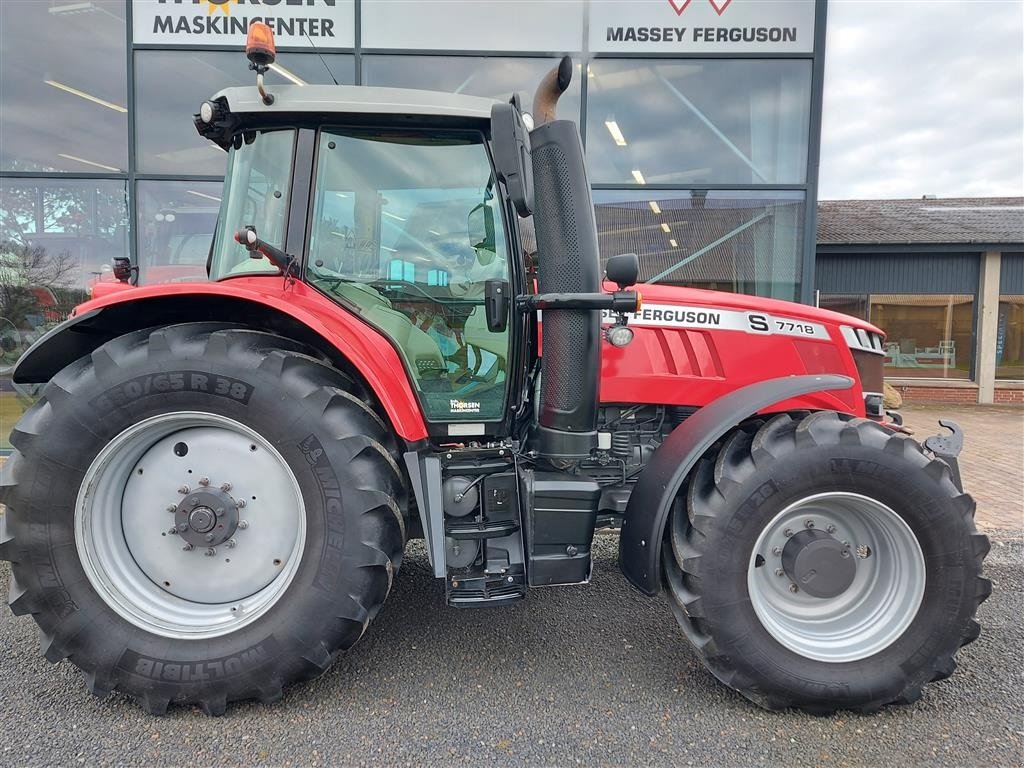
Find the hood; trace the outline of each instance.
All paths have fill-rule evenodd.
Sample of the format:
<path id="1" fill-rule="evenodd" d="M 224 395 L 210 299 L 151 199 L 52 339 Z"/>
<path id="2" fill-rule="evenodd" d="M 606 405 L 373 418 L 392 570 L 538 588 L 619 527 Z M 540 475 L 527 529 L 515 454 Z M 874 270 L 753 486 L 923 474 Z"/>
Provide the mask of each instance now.
<path id="1" fill-rule="evenodd" d="M 653 284 L 644 284 L 636 287 L 643 297 L 644 303 L 673 304 L 688 306 L 703 306 L 747 312 L 763 312 L 835 326 L 844 325 L 886 336 L 883 331 L 870 323 L 855 317 L 832 311 L 794 302 L 748 295 L 701 289 Z M 615 290 L 615 286 L 605 283 L 605 290 Z"/>

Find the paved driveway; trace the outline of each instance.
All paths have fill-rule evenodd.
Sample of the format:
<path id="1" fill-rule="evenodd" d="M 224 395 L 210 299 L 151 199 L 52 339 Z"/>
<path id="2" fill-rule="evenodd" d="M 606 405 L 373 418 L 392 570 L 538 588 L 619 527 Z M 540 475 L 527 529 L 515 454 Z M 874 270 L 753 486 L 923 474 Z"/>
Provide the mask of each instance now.
<path id="1" fill-rule="evenodd" d="M 958 423 L 965 430 L 965 444 L 960 460 L 965 489 L 976 499 L 978 506 L 976 517 L 979 527 L 987 530 L 1024 530 L 1024 408 L 984 406 L 956 407 L 938 405 L 934 406 L 914 406 L 901 409 L 907 426 L 913 430 L 917 439 L 922 440 L 941 431 L 936 419 L 947 418 Z"/>

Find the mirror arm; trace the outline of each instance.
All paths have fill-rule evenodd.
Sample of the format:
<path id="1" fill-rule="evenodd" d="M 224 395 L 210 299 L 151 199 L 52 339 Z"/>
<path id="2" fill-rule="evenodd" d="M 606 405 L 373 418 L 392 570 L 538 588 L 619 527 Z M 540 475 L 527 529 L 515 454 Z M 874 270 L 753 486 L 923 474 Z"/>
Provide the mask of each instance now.
<path id="1" fill-rule="evenodd" d="M 616 314 L 635 313 L 639 308 L 642 300 L 636 291 L 618 291 L 611 293 L 555 293 L 520 295 L 516 297 L 517 311 L 524 312 L 539 310 L 558 310 L 563 309 L 586 310 L 607 310 Z"/>
<path id="2" fill-rule="evenodd" d="M 294 266 L 297 260 L 283 251 L 258 238 L 255 227 L 248 224 L 236 232 L 234 239 L 248 250 L 252 259 L 264 257 L 285 274 Z"/>

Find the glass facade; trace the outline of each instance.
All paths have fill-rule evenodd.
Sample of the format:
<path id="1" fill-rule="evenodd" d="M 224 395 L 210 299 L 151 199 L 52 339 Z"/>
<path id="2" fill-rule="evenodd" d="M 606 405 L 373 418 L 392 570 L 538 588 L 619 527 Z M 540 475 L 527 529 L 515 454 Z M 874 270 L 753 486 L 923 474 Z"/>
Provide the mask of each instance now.
<path id="1" fill-rule="evenodd" d="M 641 253 L 641 282 L 654 282 L 762 295 L 791 300 L 799 299 L 801 254 L 803 249 L 805 193 L 796 191 L 763 191 L 685 190 L 676 191 L 604 190 L 595 190 L 594 197 L 602 260 L 619 253 Z"/>
<path id="2" fill-rule="evenodd" d="M 999 299 L 998 318 L 996 341 L 996 380 L 1024 381 L 1024 295 L 1001 295 Z"/>
<path id="3" fill-rule="evenodd" d="M 95 173 L 124 173 L 128 168 L 128 91 L 125 24 L 126 6 L 123 0 L 96 0 L 88 3 L 0 2 L 0 91 L 3 103 L 0 112 L 0 171 Z"/>
<path id="4" fill-rule="evenodd" d="M 692 185 L 713 184 L 761 185 L 804 184 L 806 176 L 811 84 L 811 60 L 745 60 L 597 59 L 589 64 L 587 116 L 588 157 L 591 180 L 595 183 Z"/>
<path id="5" fill-rule="evenodd" d="M 885 375 L 895 378 L 973 379 L 975 298 L 972 294 L 927 295 L 923 294 L 879 295 L 851 295 L 825 294 L 820 297 L 820 306 L 867 320 L 886 332 Z"/>
<path id="6" fill-rule="evenodd" d="M 560 114 L 579 121 L 595 189 L 603 257 L 630 250 L 639 254 L 645 279 L 809 300 L 802 269 L 812 258 L 808 227 L 816 181 L 807 171 L 817 153 L 816 105 L 820 104 L 820 13 L 809 12 L 805 0 L 779 0 L 793 12 L 801 43 L 795 47 L 705 45 L 680 40 L 678 46 L 609 43 L 584 50 L 600 13 L 598 0 L 543 3 L 392 0 L 273 2 L 279 57 L 266 78 L 269 85 L 331 83 L 420 88 L 507 99 L 516 92 L 529 110 L 538 79 L 566 53 L 574 57 L 576 70 Z M 129 255 L 138 266 L 141 284 L 204 279 L 214 224 L 221 203 L 225 153 L 197 135 L 191 119 L 201 102 L 222 88 L 255 83 L 241 49 L 249 17 L 261 17 L 265 3 L 157 2 L 153 0 L 0 0 L 0 361 L 0 438 L 5 438 L 25 398 L 14 391 L 8 374 L 20 351 L 88 295 L 93 282 L 109 280 L 113 257 Z M 610 25 L 719 24 L 694 2 L 685 20 L 667 3 L 620 4 Z M 437 269 L 427 284 L 446 286 L 449 275 Z M 720 19 L 725 24 L 743 9 L 730 8 Z"/>

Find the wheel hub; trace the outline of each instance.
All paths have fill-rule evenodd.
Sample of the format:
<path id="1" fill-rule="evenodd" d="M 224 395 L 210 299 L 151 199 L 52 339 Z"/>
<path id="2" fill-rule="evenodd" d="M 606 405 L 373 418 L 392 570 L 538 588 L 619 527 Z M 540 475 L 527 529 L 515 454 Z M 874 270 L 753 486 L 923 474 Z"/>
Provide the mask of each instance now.
<path id="1" fill-rule="evenodd" d="M 856 566 L 849 547 L 822 530 L 805 529 L 790 537 L 782 551 L 782 567 L 792 582 L 811 596 L 821 598 L 834 598 L 846 591 L 853 582 L 856 575 Z"/>
<path id="2" fill-rule="evenodd" d="M 913 621 L 923 597 L 926 575 L 923 553 L 911 528 L 894 509 L 875 498 L 847 491 L 829 491 L 797 499 L 767 522 L 754 545 L 749 561 L 747 584 L 752 607 L 765 629 L 783 646 L 805 657 L 826 662 L 841 663 L 869 657 L 895 641 Z"/>
<path id="3" fill-rule="evenodd" d="M 245 626 L 271 607 L 288 587 L 300 564 L 305 538 L 305 511 L 297 481 L 286 461 L 265 438 L 239 422 L 211 413 L 186 411 L 163 414 L 136 423 L 112 439 L 89 466 L 78 498 L 75 519 L 76 543 L 89 581 L 108 605 L 133 625 L 163 636 L 183 638 L 215 637 Z"/>
<path id="4" fill-rule="evenodd" d="M 231 538 L 237 529 L 239 520 L 238 504 L 235 499 L 223 490 L 206 488 L 198 491 L 187 493 L 175 509 L 175 529 L 182 539 L 195 547 L 215 547 Z"/>

